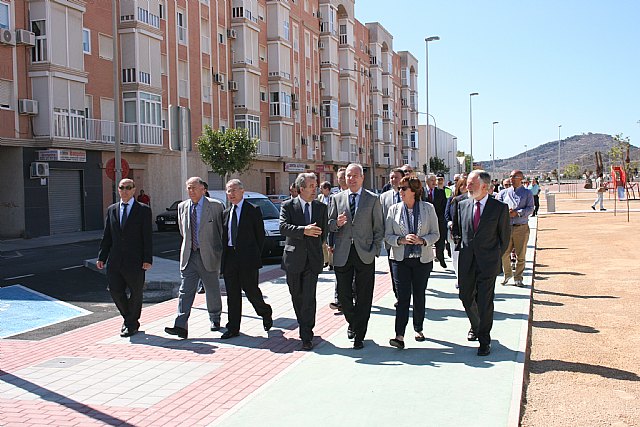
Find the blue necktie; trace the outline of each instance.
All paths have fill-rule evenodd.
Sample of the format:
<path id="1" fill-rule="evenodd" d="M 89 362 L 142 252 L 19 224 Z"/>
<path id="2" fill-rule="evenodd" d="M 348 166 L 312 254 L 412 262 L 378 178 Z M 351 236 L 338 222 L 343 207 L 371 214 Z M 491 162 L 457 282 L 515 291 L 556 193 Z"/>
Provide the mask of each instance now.
<path id="1" fill-rule="evenodd" d="M 305 205 L 304 212 L 305 221 L 306 225 L 311 224 L 310 204 L 311 203 L 306 203 Z"/>
<path id="2" fill-rule="evenodd" d="M 356 211 L 356 199 L 357 193 L 354 193 L 350 194 L 350 211 L 352 222 L 354 218 Z"/>
<path id="3" fill-rule="evenodd" d="M 123 205 L 123 213 L 121 219 L 121 229 L 124 228 L 126 222 L 128 217 L 127 210 L 128 205 L 129 204 L 125 203 Z"/>

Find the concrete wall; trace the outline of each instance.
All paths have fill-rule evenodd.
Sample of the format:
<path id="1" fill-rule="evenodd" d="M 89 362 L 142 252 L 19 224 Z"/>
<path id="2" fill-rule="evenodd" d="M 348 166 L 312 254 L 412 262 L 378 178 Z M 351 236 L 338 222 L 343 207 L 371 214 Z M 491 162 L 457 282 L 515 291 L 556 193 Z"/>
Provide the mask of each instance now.
<path id="1" fill-rule="evenodd" d="M 24 195 L 24 187 L 23 172 L 22 168 L 23 162 L 22 148 L 18 147 L 0 147 L 0 159 L 2 159 L 2 167 L 0 167 L 0 219 L 0 237 L 19 237 L 23 236 L 25 228 L 24 213 L 25 204 Z"/>

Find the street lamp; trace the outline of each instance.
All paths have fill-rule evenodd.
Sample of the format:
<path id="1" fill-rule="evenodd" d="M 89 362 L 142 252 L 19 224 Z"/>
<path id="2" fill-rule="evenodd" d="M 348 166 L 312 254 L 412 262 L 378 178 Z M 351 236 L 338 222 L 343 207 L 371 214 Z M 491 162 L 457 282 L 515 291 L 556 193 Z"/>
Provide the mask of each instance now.
<path id="1" fill-rule="evenodd" d="M 528 169 L 528 153 L 527 144 L 524 144 L 525 152 L 525 174 Z"/>
<path id="2" fill-rule="evenodd" d="M 453 147 L 457 152 L 457 137 L 453 137 Z M 456 161 L 457 166 L 456 169 L 457 173 L 459 173 L 460 172 L 459 163 L 460 162 Z"/>
<path id="3" fill-rule="evenodd" d="M 472 97 L 480 94 L 476 92 L 473 92 L 469 94 L 470 98 L 469 104 L 470 104 L 470 140 L 470 173 L 473 169 L 473 142 L 472 121 Z"/>
<path id="4" fill-rule="evenodd" d="M 494 121 L 492 124 L 493 131 L 492 134 L 492 171 L 495 176 L 496 171 L 495 164 L 495 125 L 499 123 L 498 121 Z"/>
<path id="5" fill-rule="evenodd" d="M 558 192 L 560 192 L 560 150 L 561 146 L 560 135 L 560 130 L 562 126 L 563 125 L 558 125 L 558 150 L 557 169 L 557 174 L 558 188 Z"/>
<path id="6" fill-rule="evenodd" d="M 436 41 L 440 39 L 438 36 L 432 36 L 425 38 L 425 44 L 426 56 L 425 60 L 426 68 L 426 72 L 425 76 L 426 80 L 426 92 L 425 96 L 426 100 L 427 127 L 427 135 L 426 140 L 427 148 L 426 152 L 427 158 L 427 165 L 431 164 L 430 163 L 430 158 L 429 154 L 430 148 L 430 141 L 429 118 L 429 96 L 428 63 L 428 46 L 429 42 Z M 437 146 L 436 151 L 437 153 Z"/>
<path id="7" fill-rule="evenodd" d="M 120 137 L 120 128 L 119 124 L 120 114 L 120 92 L 119 77 L 120 73 L 119 68 L 119 58 L 118 15 L 119 17 L 118 3 L 116 0 L 112 0 L 112 16 L 113 38 L 113 61 L 112 59 L 113 81 L 114 109 L 114 123 L 115 173 L 115 186 L 118 186 L 122 176 L 121 156 Z"/>
<path id="8" fill-rule="evenodd" d="M 447 153 L 447 165 L 449 169 L 449 179 L 451 179 L 451 153 L 454 151 L 449 150 Z"/>

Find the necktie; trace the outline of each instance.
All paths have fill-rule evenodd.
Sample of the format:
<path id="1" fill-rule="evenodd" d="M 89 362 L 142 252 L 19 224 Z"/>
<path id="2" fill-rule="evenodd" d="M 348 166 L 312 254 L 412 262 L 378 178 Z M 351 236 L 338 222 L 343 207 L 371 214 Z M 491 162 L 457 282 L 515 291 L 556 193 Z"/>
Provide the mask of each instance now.
<path id="1" fill-rule="evenodd" d="M 304 213 L 305 221 L 306 225 L 311 224 L 310 204 L 311 203 L 305 203 Z"/>
<path id="2" fill-rule="evenodd" d="M 474 214 L 473 221 L 473 225 L 474 233 L 477 232 L 478 226 L 479 226 L 481 210 L 481 204 L 478 200 L 476 203 L 476 208 Z"/>
<path id="3" fill-rule="evenodd" d="M 351 218 L 353 222 L 353 218 L 354 219 L 356 211 L 356 198 L 357 194 L 356 193 L 352 193 L 351 195 L 350 193 L 350 201 L 349 203 Z"/>
<path id="4" fill-rule="evenodd" d="M 433 202 L 433 189 L 430 189 L 429 194 L 429 201 L 432 202 Z"/>
<path id="5" fill-rule="evenodd" d="M 192 203 L 192 207 L 190 215 L 190 219 L 191 241 L 191 247 L 194 251 L 199 248 L 197 232 L 197 213 L 196 209 L 197 205 L 193 204 Z"/>
<path id="6" fill-rule="evenodd" d="M 395 194 L 395 203 L 399 203 L 400 201 L 400 196 L 399 192 Z"/>
<path id="7" fill-rule="evenodd" d="M 232 246 L 236 247 L 236 243 L 238 228 L 238 220 L 236 211 L 238 206 L 234 205 L 233 206 L 232 210 L 231 229 L 231 238 Z"/>
<path id="8" fill-rule="evenodd" d="M 127 210 L 128 205 L 129 204 L 125 203 L 123 205 L 123 213 L 121 219 L 121 228 L 124 228 L 124 226 L 128 217 Z"/>

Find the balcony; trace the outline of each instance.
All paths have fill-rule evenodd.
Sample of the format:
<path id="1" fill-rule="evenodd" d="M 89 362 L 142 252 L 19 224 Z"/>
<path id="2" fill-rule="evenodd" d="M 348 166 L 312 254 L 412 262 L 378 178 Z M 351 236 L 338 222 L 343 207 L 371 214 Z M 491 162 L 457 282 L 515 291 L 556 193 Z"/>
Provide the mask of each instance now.
<path id="1" fill-rule="evenodd" d="M 54 112 L 53 133 L 53 137 L 60 138 L 78 140 L 84 140 L 88 142 L 92 142 L 113 143 L 115 140 L 114 129 L 114 122 L 105 120 L 93 119 L 85 119 L 83 116 L 58 112 Z M 163 146 L 162 127 L 154 125 L 131 123 L 120 123 L 120 140 L 122 144 L 157 146 Z"/>
<path id="2" fill-rule="evenodd" d="M 276 157 L 280 157 L 281 153 L 280 146 L 279 142 L 261 141 L 260 140 L 258 148 L 258 153 L 259 155 Z"/>

